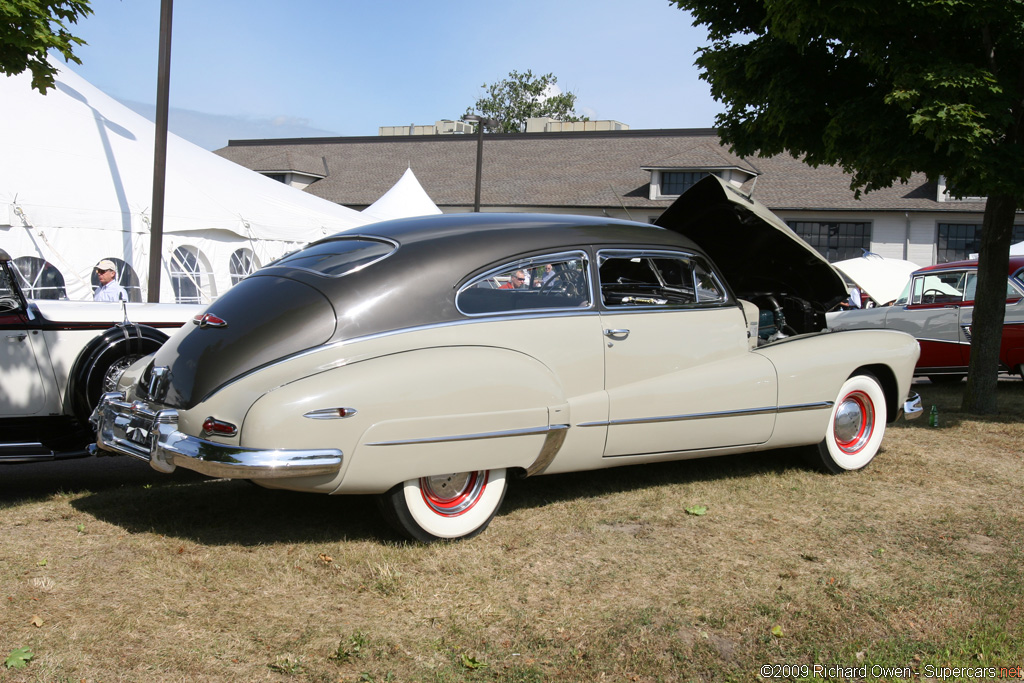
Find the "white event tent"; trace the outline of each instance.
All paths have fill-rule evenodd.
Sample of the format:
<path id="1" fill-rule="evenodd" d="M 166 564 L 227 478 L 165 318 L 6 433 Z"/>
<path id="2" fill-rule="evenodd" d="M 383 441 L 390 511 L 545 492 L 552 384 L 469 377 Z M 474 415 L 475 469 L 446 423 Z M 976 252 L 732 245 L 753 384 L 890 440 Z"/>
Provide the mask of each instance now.
<path id="1" fill-rule="evenodd" d="M 430 198 L 419 182 L 411 168 L 408 168 L 396 184 L 376 201 L 361 212 L 365 216 L 374 221 L 381 221 L 414 216 L 436 215 L 443 213 Z"/>
<path id="2" fill-rule="evenodd" d="M 44 96 L 30 87 L 30 74 L 0 78 L 0 244 L 13 258 L 34 297 L 89 300 L 94 282 L 93 268 L 100 259 L 112 259 L 118 266 L 120 280 L 135 300 L 145 300 L 148 280 L 155 124 L 98 90 L 61 64 L 55 87 Z M 207 303 L 222 294 L 241 276 L 317 238 L 378 220 L 255 173 L 171 134 L 168 139 L 160 301 L 165 302 Z"/>

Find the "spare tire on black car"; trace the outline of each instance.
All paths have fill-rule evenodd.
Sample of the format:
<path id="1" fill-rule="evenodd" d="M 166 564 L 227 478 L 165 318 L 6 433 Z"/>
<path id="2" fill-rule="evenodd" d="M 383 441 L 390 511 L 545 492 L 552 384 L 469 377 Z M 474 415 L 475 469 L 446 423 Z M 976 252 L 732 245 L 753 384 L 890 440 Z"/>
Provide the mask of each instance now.
<path id="1" fill-rule="evenodd" d="M 102 393 L 114 390 L 123 371 L 141 357 L 151 354 L 161 347 L 168 337 L 164 332 L 149 326 L 126 322 L 114 326 L 88 343 L 79 354 L 70 373 L 67 400 L 72 413 L 77 419 L 86 424 Z"/>

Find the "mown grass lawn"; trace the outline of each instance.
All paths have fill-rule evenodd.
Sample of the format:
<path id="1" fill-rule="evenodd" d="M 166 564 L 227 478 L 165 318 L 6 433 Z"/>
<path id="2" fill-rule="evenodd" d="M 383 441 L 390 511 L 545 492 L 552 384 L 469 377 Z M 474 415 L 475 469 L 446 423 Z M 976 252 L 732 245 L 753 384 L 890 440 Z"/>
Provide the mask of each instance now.
<path id="1" fill-rule="evenodd" d="M 917 384 L 927 407 L 938 406 L 941 427 L 929 429 L 926 419 L 890 427 L 880 456 L 863 472 L 831 477 L 806 468 L 798 452 L 787 451 L 544 477 L 515 482 L 490 530 L 470 542 L 424 546 L 401 542 L 384 526 L 371 499 L 271 492 L 242 482 L 209 481 L 189 473 L 160 476 L 143 463 L 119 465 L 119 476 L 90 477 L 64 463 L 0 468 L 0 662 L 21 649 L 20 668 L 0 666 L 3 681 L 756 681 L 766 665 L 783 680 L 825 680 L 798 667 L 822 665 L 837 680 L 901 680 L 903 674 L 948 673 L 938 667 L 1024 666 L 1024 527 L 1020 493 L 1024 487 L 1024 381 L 999 382 L 1001 415 L 980 420 L 959 414 L 959 388 Z"/>

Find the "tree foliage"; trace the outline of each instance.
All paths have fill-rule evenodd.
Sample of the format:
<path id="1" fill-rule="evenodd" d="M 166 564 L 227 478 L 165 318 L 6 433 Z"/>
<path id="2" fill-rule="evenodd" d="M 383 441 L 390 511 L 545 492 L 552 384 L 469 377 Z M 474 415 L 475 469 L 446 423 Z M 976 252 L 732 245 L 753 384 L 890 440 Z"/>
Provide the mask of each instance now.
<path id="1" fill-rule="evenodd" d="M 859 194 L 907 180 L 913 172 L 922 172 L 932 179 L 942 176 L 963 196 L 988 196 L 983 231 L 970 372 L 964 407 L 977 412 L 995 411 L 995 391 L 1010 237 L 1016 209 L 1024 207 L 1024 4 L 1018 0 L 727 0 L 673 0 L 676 5 L 691 12 L 695 24 L 707 27 L 711 45 L 699 50 L 697 62 L 716 99 L 727 106 L 716 122 L 722 139 L 738 154 L 768 156 L 787 152 L 813 165 L 836 165 L 852 175 L 852 187 Z"/>
<path id="2" fill-rule="evenodd" d="M 575 112 L 576 95 L 571 92 L 558 92 L 556 88 L 557 78 L 551 73 L 535 77 L 530 69 L 522 73 L 512 70 L 506 79 L 490 85 L 484 84 L 480 87 L 486 92 L 472 107 L 467 109 L 466 114 L 475 114 L 491 119 L 497 123 L 490 128 L 494 132 L 524 132 L 528 118 L 547 117 L 562 121 L 575 121 L 588 120 Z"/>
<path id="3" fill-rule="evenodd" d="M 86 44 L 83 40 L 71 34 L 67 26 L 77 23 L 78 19 L 93 13 L 89 0 L 0 0 L 0 74 L 17 75 L 28 69 L 32 72 L 32 87 L 43 93 L 54 86 L 55 69 L 47 60 L 48 50 L 56 50 L 67 61 L 82 63 L 73 52 L 76 47 Z"/>

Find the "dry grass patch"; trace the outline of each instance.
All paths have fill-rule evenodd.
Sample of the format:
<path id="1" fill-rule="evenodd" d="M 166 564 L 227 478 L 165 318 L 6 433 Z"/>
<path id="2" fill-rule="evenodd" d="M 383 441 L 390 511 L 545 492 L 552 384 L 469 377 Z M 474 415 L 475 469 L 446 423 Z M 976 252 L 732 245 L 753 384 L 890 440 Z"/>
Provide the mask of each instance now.
<path id="1" fill-rule="evenodd" d="M 984 421 L 960 415 L 957 389 L 918 384 L 927 405 L 938 404 L 942 427 L 931 430 L 923 420 L 889 429 L 880 458 L 862 472 L 834 478 L 806 469 L 798 452 L 780 452 L 536 478 L 515 483 L 490 530 L 470 542 L 424 546 L 399 542 L 381 522 L 371 498 L 333 498 L 258 489 L 243 482 L 209 481 L 188 475 L 161 477 L 141 464 L 121 481 L 63 476 L 67 464 L 3 469 L 0 491 L 0 659 L 23 647 L 33 655 L 24 668 L 0 669 L 4 681 L 652 681 L 753 681 L 764 664 L 914 667 L 1022 664 L 1022 519 L 1024 382 L 1000 382 L 1002 415 Z M 704 515 L 686 514 L 694 505 L 708 508 Z"/>

